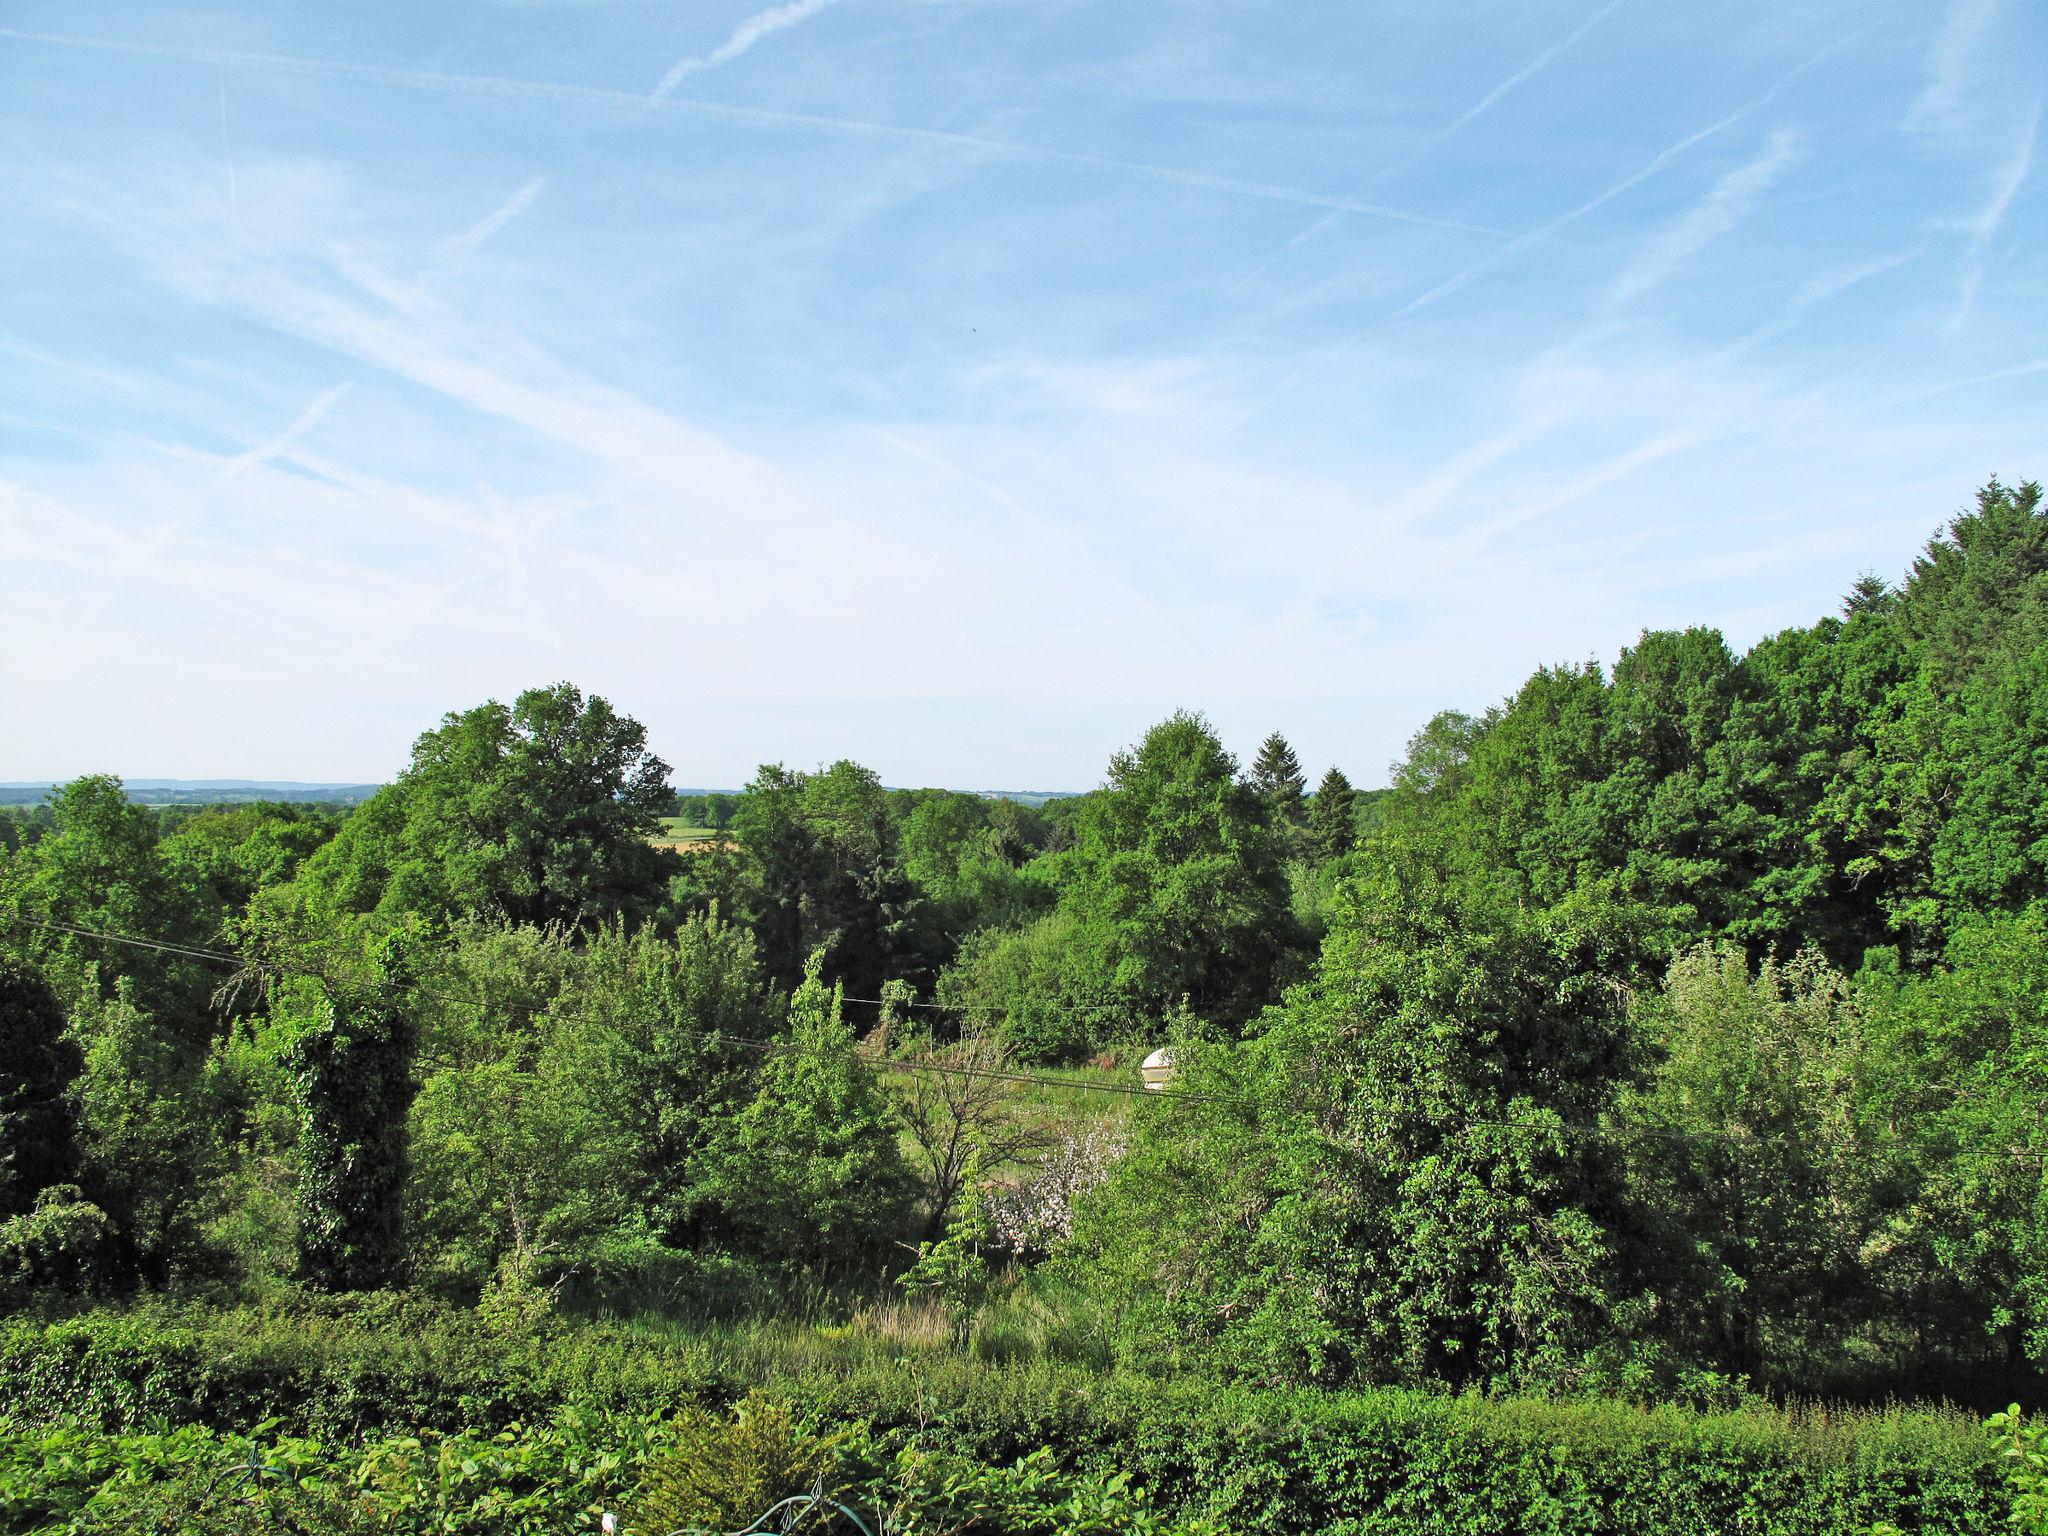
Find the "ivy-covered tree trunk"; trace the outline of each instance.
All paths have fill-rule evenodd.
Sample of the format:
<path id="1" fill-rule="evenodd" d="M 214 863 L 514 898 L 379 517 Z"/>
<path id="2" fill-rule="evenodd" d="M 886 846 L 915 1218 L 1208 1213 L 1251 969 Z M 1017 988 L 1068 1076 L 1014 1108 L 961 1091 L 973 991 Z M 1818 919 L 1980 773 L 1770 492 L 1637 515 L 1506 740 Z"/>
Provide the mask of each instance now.
<path id="1" fill-rule="evenodd" d="M 405 1259 L 403 1211 L 408 1164 L 407 1123 L 416 1085 L 413 1075 L 416 1029 L 403 999 L 401 968 L 385 955 L 365 985 L 332 987 L 309 981 L 286 1004 L 294 1019 L 286 1034 L 284 1056 L 298 1114 L 298 1242 L 301 1274 L 309 1283 L 331 1291 L 373 1290 L 393 1284 Z"/>

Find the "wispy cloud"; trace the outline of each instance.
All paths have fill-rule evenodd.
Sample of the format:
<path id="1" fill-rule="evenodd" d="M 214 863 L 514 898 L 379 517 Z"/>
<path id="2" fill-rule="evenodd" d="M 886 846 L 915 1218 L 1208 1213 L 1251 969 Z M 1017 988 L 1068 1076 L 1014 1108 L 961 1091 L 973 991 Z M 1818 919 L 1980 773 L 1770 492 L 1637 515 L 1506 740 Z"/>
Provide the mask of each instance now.
<path id="1" fill-rule="evenodd" d="M 668 97 L 684 79 L 727 63 L 746 53 L 765 37 L 797 25 L 829 7 L 836 0 L 788 0 L 788 2 L 756 13 L 741 21 L 722 44 L 707 54 L 680 58 L 666 73 L 650 93 L 650 101 L 658 102 Z"/>
<path id="2" fill-rule="evenodd" d="M 322 392 L 277 436 L 223 463 L 220 472 L 222 480 L 234 480 L 254 467 L 281 454 L 314 428 L 328 412 L 352 387 L 352 382 L 344 382 Z"/>
<path id="3" fill-rule="evenodd" d="M 1798 134 L 1783 128 L 1772 131 L 1761 151 L 1749 161 L 1723 175 L 1704 197 L 1648 241 L 1614 281 L 1605 301 L 1610 307 L 1625 304 L 1661 284 L 1679 267 L 1714 240 L 1734 229 L 1753 212 L 1759 200 L 1800 155 Z"/>
<path id="4" fill-rule="evenodd" d="M 541 100 L 627 112 L 642 110 L 706 117 L 739 125 L 888 139 L 1071 166 L 1261 200 L 1342 211 L 1394 222 L 1475 234 L 1497 234 L 1501 231 L 1466 221 L 1287 186 L 965 133 L 867 120 L 668 96 L 658 100 L 614 89 L 502 77 L 395 68 L 270 53 L 236 52 L 0 28 L 1 39 L 211 65 L 452 93 Z"/>
<path id="5" fill-rule="evenodd" d="M 1993 171 L 1988 199 L 1974 216 L 1955 222 L 1968 238 L 1960 263 L 1960 286 L 1958 306 L 1950 320 L 1952 330 L 1967 319 L 1988 266 L 1990 246 L 2031 171 L 2042 113 L 2042 103 L 2036 101 L 2018 143 Z"/>
<path id="6" fill-rule="evenodd" d="M 1909 108 L 1902 125 L 1909 130 L 1946 126 L 1957 116 L 1965 94 L 1972 55 L 1998 9 L 2000 0 L 1954 0 L 1926 58 L 1926 84 Z"/>

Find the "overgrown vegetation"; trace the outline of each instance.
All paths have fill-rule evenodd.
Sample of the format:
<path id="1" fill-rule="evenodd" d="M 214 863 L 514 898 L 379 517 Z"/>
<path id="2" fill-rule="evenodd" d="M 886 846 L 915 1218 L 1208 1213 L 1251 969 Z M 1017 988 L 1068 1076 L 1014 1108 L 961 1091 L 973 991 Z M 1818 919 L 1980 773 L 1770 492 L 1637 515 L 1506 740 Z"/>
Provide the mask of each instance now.
<path id="1" fill-rule="evenodd" d="M 0 1278 L 17 1422 L 58 1448 L 19 1479 L 208 1459 L 236 1429 L 369 1435 L 383 1460 L 293 1517 L 353 1530 L 390 1487 L 489 1440 L 588 1469 L 553 1415 L 589 1410 L 628 1460 L 761 1385 L 788 1389 L 742 1423 L 790 1435 L 874 1433 L 849 1482 L 878 1502 L 899 1453 L 967 1458 L 914 1487 L 927 1515 L 986 1474 L 995 1530 L 1144 1523 L 1232 1515 L 1303 1530 L 1340 1488 L 1393 1520 L 1428 1488 L 1433 1518 L 1622 1529 L 1989 1528 L 1981 1439 L 1956 1417 L 1780 1412 L 1766 1402 L 2039 1401 L 2048 1348 L 2048 518 L 2037 486 L 1989 484 L 1893 586 L 1866 576 L 1835 615 L 1735 654 L 1710 630 L 1646 633 L 1615 664 L 1544 667 L 1499 707 L 1429 721 L 1379 793 L 1330 768 L 1316 786 L 1278 731 L 1244 771 L 1201 716 L 1178 712 L 1114 758 L 1097 792 L 1039 803 L 884 787 L 861 765 L 762 769 L 743 794 L 677 802 L 639 724 L 565 683 L 445 717 L 397 780 L 349 814 L 265 805 L 151 811 L 96 776 L 9 820 L 0 861 Z M 539 1362 L 596 1351 L 655 1374 L 660 1389 L 568 1390 Z M 410 1319 L 486 1363 L 451 1398 L 444 1363 L 400 1368 Z M 1034 1370 L 1146 1409 L 1005 1408 Z M 1227 1411 L 1296 1460 L 1251 1463 L 1214 1449 Z M 548 1472 L 535 1519 L 583 1518 L 600 1495 Z M 784 1346 L 917 1365 L 785 1370 Z M 390 1381 L 359 1380 L 339 1338 L 385 1340 Z M 268 1362 L 226 1415 L 208 1395 L 243 1372 L 245 1326 Z M 741 1339 L 755 1371 L 660 1372 Z M 1172 1091 L 1136 1098 L 1136 1059 L 1168 1045 Z M 929 1366 L 973 1383 L 936 1407 L 906 1408 Z M 171 1500 L 176 1476 L 120 1472 L 121 1486 Z M 664 817 L 707 834 L 679 852 Z M 88 1520 L 85 1501 L 33 1517 Z"/>

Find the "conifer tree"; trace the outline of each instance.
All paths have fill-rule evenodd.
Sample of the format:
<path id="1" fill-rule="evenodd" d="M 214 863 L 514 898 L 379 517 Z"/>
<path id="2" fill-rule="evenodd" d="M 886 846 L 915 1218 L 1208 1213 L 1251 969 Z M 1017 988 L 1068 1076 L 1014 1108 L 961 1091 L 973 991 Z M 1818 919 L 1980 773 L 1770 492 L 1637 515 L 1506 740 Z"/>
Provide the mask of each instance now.
<path id="1" fill-rule="evenodd" d="M 1356 842 L 1355 811 L 1355 792 L 1347 777 L 1333 765 L 1321 780 L 1309 810 L 1309 828 L 1312 845 L 1318 856 L 1326 861 L 1340 857 L 1352 850 Z"/>
<path id="2" fill-rule="evenodd" d="M 1266 804 L 1275 829 L 1285 831 L 1302 829 L 1307 819 L 1304 803 L 1305 777 L 1298 758 L 1283 734 L 1276 731 L 1266 738 L 1253 765 L 1252 784 Z"/>

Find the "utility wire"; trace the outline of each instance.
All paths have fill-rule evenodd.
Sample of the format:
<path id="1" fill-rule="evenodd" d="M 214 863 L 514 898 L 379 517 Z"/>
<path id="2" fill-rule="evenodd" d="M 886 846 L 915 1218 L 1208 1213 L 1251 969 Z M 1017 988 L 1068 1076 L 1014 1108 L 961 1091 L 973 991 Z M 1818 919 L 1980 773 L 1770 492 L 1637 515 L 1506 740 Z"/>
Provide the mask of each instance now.
<path id="1" fill-rule="evenodd" d="M 1582 1136 L 1593 1141 L 1659 1140 L 1765 1146 L 1770 1138 L 1669 1126 L 1612 1127 L 1559 1121 L 1452 1115 L 1431 1118 L 1421 1110 L 1382 1116 L 1384 1122 L 1427 1119 L 1433 1124 L 1464 1129 L 1530 1130 L 1560 1137 Z M 1237 1095 L 1097 1082 L 923 1060 L 883 1057 L 862 1051 L 863 1058 L 885 1069 L 990 1078 L 1044 1087 L 1142 1097 L 1147 1099 L 1223 1103 L 1251 1109 L 1254 1103 Z M 224 952 L 177 945 L 11 913 L 0 914 L 0 920 L 47 930 L 279 974 L 301 975 L 326 980 L 319 972 L 271 965 Z M 782 1054 L 800 1053 L 804 1048 L 794 1043 L 713 1032 L 698 1032 L 695 1038 L 711 1044 Z M 547 1008 L 508 1000 L 497 1004 L 421 987 L 424 994 L 487 1015 L 493 1008 L 536 1015 Z M 1957 1149 L 1957 1155 L 1995 1158 L 2038 1167 L 2044 1162 L 2042 1154 L 1999 1148 Z M 842 999 L 846 1001 L 880 1002 L 876 999 Z M 570 1017 L 588 1017 L 574 1009 Z"/>
<path id="2" fill-rule="evenodd" d="M 229 964 L 245 969 L 262 964 L 247 957 L 225 952 L 173 944 L 32 917 L 16 912 L 5 913 L 5 920 L 21 925 L 191 958 Z"/>

